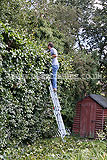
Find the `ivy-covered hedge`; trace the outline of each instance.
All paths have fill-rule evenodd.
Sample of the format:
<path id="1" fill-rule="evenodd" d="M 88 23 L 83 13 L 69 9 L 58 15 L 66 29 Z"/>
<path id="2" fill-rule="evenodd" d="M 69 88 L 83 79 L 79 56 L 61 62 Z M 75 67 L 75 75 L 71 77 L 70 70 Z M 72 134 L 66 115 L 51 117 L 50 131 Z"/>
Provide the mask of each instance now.
<path id="1" fill-rule="evenodd" d="M 55 129 L 56 125 L 53 124 L 55 120 L 54 121 L 53 114 L 51 108 L 51 104 L 48 87 L 49 85 L 49 77 L 44 79 L 42 75 L 45 73 L 49 74 L 49 69 L 50 59 L 48 54 L 44 54 L 44 50 L 43 50 L 42 46 L 37 46 L 35 41 L 27 39 L 22 35 L 13 30 L 7 25 L 0 23 L 0 80 L 0 104 L 0 147 L 4 147 L 8 141 L 16 139 L 20 144 L 20 142 L 33 141 L 37 138 L 43 137 L 52 136 Z"/>

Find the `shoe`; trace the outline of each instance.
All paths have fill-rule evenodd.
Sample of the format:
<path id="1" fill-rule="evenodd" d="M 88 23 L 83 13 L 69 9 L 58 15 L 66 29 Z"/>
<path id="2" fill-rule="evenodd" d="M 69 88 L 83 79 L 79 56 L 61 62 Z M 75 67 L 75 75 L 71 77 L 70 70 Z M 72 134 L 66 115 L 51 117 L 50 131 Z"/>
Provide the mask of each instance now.
<path id="1" fill-rule="evenodd" d="M 55 88 L 52 89 L 54 90 L 52 91 L 57 92 L 57 89 Z"/>

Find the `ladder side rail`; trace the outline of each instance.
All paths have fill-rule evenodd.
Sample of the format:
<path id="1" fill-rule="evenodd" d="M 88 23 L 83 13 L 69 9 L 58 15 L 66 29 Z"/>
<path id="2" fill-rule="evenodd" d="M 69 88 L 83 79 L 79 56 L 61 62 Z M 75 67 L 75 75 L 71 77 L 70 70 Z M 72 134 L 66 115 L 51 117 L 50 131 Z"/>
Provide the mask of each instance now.
<path id="1" fill-rule="evenodd" d="M 53 89 L 51 82 L 50 83 L 50 87 L 49 88 L 51 96 L 54 106 L 54 115 L 56 119 L 58 127 L 58 129 L 62 139 L 65 137 L 66 133 L 66 132 L 63 120 L 61 114 L 60 110 L 61 110 L 60 104 L 58 98 L 57 93 L 54 92 Z"/>
<path id="2" fill-rule="evenodd" d="M 54 106 L 56 109 L 56 105 L 61 111 L 61 109 L 57 95 L 57 93 L 54 93 L 51 82 L 50 85 L 50 91 L 52 99 L 53 102 L 55 106 Z"/>
<path id="3" fill-rule="evenodd" d="M 52 84 L 50 84 L 50 89 L 49 87 L 51 95 L 51 96 L 54 106 L 55 109 L 59 109 L 58 108 L 57 105 L 58 107 L 57 101 L 55 97 L 54 90 L 53 92 Z M 60 107 L 60 109 L 61 109 L 61 108 Z"/>
<path id="4" fill-rule="evenodd" d="M 65 126 L 64 125 L 62 117 L 60 111 L 58 112 L 59 111 L 54 111 L 54 115 L 55 115 L 58 127 L 59 131 L 62 136 L 65 136 L 66 134 Z M 56 113 L 55 114 L 55 112 L 56 112 Z"/>

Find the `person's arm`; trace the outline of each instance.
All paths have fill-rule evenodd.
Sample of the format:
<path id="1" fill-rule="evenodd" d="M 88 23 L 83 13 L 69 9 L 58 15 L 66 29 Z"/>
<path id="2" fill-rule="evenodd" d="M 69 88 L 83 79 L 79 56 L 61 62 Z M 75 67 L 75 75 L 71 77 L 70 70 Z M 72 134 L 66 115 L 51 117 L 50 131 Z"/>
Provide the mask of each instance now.
<path id="1" fill-rule="evenodd" d="M 54 51 L 52 48 L 51 53 L 52 58 L 56 58 L 57 56 L 57 55 Z"/>
<path id="2" fill-rule="evenodd" d="M 58 56 L 55 54 L 53 54 L 52 57 L 55 58 Z"/>

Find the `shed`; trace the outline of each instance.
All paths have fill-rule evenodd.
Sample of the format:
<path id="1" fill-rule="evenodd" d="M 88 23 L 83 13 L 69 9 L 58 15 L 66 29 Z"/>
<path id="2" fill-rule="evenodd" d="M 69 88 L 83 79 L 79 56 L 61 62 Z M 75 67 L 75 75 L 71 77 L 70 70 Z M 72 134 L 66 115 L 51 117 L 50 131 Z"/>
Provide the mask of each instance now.
<path id="1" fill-rule="evenodd" d="M 104 125 L 107 120 L 107 98 L 102 96 L 103 95 L 90 94 L 90 95 L 86 97 L 77 103 L 76 107 L 76 111 L 73 123 L 73 130 L 72 128 L 73 133 L 78 134 L 82 137 L 96 138 L 97 136 L 97 132 L 100 130 L 104 130 Z"/>

